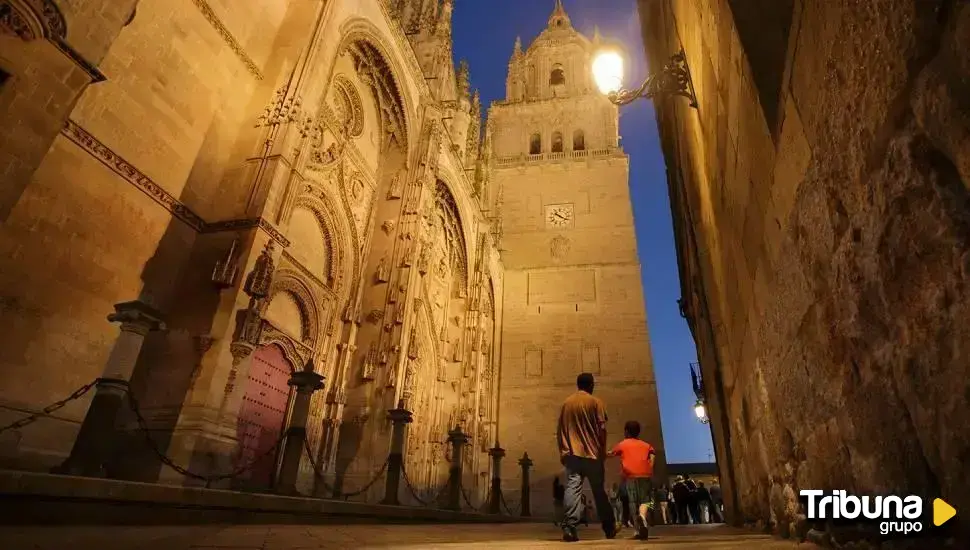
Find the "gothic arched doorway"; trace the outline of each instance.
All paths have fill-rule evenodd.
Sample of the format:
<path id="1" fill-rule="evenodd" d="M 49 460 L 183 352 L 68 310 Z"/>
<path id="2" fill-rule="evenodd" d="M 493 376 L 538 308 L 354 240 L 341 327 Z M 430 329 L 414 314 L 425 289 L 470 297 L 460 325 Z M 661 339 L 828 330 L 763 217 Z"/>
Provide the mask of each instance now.
<path id="1" fill-rule="evenodd" d="M 236 468 L 250 466 L 239 477 L 240 485 L 252 489 L 268 489 L 272 486 L 279 451 L 273 451 L 282 435 L 288 407 L 290 390 L 288 383 L 293 369 L 283 352 L 278 346 L 270 344 L 253 351 L 246 388 L 237 422 L 237 436 L 239 447 Z"/>

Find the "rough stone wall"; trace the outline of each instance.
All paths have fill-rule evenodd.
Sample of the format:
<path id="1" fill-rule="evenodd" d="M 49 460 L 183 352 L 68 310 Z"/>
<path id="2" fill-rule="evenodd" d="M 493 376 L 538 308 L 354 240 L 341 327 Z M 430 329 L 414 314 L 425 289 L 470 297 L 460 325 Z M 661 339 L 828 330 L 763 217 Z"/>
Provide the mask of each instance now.
<path id="1" fill-rule="evenodd" d="M 969 81 L 970 6 L 962 2 L 905 0 L 793 3 L 790 30 L 767 29 L 761 39 L 787 36 L 782 71 L 745 47 L 758 40 L 738 32 L 762 32 L 741 22 L 757 18 L 758 2 L 672 0 L 640 3 L 646 49 L 654 65 L 684 46 L 700 105 L 695 112 L 679 99 L 656 102 L 659 122 L 675 203 L 686 302 L 699 348 L 723 477 L 736 481 L 736 522 L 760 521 L 788 534 L 799 512 L 795 494 L 801 489 L 843 489 L 864 493 L 912 493 L 945 499 L 959 509 L 970 507 L 965 472 L 970 444 L 965 429 L 968 377 L 970 241 L 970 86 Z M 781 75 L 777 104 L 761 88 L 764 73 Z M 770 28 L 785 17 L 761 21 Z"/>

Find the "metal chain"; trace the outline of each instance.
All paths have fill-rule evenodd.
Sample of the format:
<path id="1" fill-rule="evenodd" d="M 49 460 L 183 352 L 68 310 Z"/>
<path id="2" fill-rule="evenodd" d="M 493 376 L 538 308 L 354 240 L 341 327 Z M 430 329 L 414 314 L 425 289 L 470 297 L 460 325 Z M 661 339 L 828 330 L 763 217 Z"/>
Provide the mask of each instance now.
<path id="1" fill-rule="evenodd" d="M 207 488 L 212 482 L 233 479 L 249 471 L 262 461 L 278 451 L 287 437 L 287 431 L 283 432 L 275 444 L 263 453 L 255 457 L 247 464 L 239 466 L 227 473 L 222 474 L 208 475 L 197 474 L 177 464 L 160 450 L 152 437 L 146 421 L 140 410 L 137 400 L 131 391 L 126 389 L 129 406 L 136 418 L 138 425 L 144 436 L 147 445 L 160 461 L 181 475 L 204 482 Z"/>
<path id="2" fill-rule="evenodd" d="M 449 487 L 447 481 L 437 492 L 432 498 L 426 501 L 418 496 L 417 492 L 410 480 L 403 463 L 402 461 L 401 468 L 402 478 L 404 479 L 406 487 L 413 498 L 420 504 L 424 506 L 433 506 Z"/>
<path id="3" fill-rule="evenodd" d="M 62 408 L 72 401 L 80 398 L 90 391 L 101 379 L 98 378 L 80 387 L 67 397 L 44 408 L 39 412 L 30 415 L 1 428 L 0 433 L 10 430 L 18 429 L 28 425 L 43 417 L 48 417 L 54 412 Z"/>
<path id="4" fill-rule="evenodd" d="M 325 476 L 316 463 L 313 457 L 308 441 L 304 438 L 304 449 L 310 462 L 315 477 L 334 498 L 342 498 L 347 499 L 358 496 L 368 491 L 385 473 L 389 464 L 389 460 L 386 460 L 380 469 L 371 480 L 360 489 L 349 493 L 343 493 L 337 494 L 336 489 L 325 481 Z"/>
<path id="5" fill-rule="evenodd" d="M 513 512 L 504 497 L 504 492 L 500 492 L 500 500 L 503 506 L 510 516 L 516 516 L 518 511 L 520 511 L 521 507 L 521 502 L 517 504 L 517 512 Z"/>
<path id="6" fill-rule="evenodd" d="M 469 508 L 476 512 L 480 512 L 487 504 L 487 495 L 485 501 L 481 505 L 476 507 L 471 501 L 466 492 L 464 486 L 460 482 L 459 488 L 462 498 Z"/>

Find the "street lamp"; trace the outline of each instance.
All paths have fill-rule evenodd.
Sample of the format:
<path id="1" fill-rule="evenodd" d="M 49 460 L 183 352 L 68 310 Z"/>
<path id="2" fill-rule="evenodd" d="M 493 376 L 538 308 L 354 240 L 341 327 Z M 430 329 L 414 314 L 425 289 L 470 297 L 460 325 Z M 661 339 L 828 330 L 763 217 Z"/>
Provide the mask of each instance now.
<path id="1" fill-rule="evenodd" d="M 592 69 L 594 80 L 600 92 L 607 96 L 611 102 L 617 105 L 625 105 L 641 97 L 647 98 L 677 96 L 681 96 L 690 100 L 690 106 L 696 109 L 697 103 L 689 69 L 683 49 L 669 59 L 661 70 L 648 76 L 641 86 L 634 90 L 623 90 L 624 59 L 620 49 L 616 47 L 606 46 L 595 54 L 592 64 Z"/>
<path id="2" fill-rule="evenodd" d="M 705 404 L 702 399 L 698 399 L 694 406 L 694 410 L 695 414 L 699 421 L 703 424 L 708 424 L 710 420 L 708 418 Z"/>

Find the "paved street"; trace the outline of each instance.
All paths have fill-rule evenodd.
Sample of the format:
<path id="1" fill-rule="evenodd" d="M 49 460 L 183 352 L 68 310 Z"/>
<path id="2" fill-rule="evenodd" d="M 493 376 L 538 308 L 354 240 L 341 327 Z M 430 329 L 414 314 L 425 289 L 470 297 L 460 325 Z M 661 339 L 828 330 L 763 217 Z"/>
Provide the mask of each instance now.
<path id="1" fill-rule="evenodd" d="M 750 550 L 815 549 L 812 545 L 795 543 L 747 533 L 719 526 L 655 528 L 651 542 L 631 541 L 632 532 L 627 530 L 614 540 L 605 540 L 601 532 L 591 527 L 580 529 L 581 542 L 569 545 L 559 542 L 559 530 L 550 524 L 508 524 L 503 525 L 299 525 L 255 526 L 85 527 L 0 527 L 0 547 L 4 550 L 175 550 L 202 549 L 236 550 L 257 549 L 263 550 L 386 549 L 513 548 L 520 549 L 570 547 L 593 548 L 626 548 L 645 547 L 654 550 L 710 549 L 715 550 Z"/>

